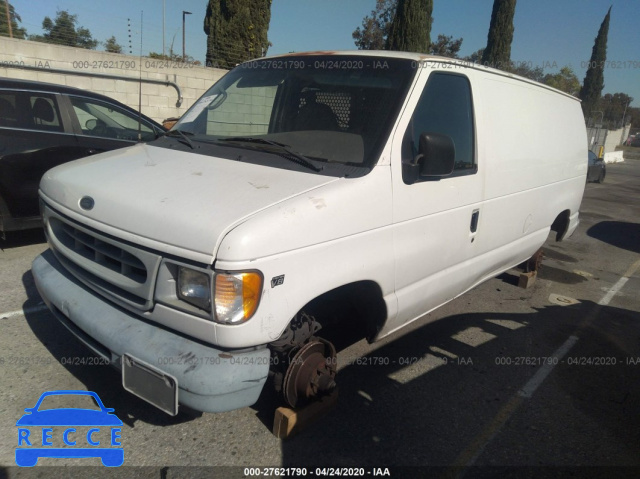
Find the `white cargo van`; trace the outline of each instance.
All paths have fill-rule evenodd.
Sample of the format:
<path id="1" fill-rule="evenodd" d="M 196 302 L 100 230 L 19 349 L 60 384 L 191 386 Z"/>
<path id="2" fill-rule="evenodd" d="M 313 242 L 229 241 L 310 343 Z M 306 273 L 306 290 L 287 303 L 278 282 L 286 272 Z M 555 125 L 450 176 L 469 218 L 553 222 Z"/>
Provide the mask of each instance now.
<path id="1" fill-rule="evenodd" d="M 371 341 L 377 341 L 482 282 L 532 257 L 553 230 L 560 241 L 576 229 L 587 169 L 587 137 L 579 101 L 559 91 L 507 73 L 451 59 L 392 52 L 314 52 L 250 61 L 229 72 L 199 99 L 166 136 L 152 142 L 79 160 L 50 170 L 40 184 L 41 207 L 50 248 L 32 263 L 38 290 L 56 318 L 91 349 L 122 370 L 123 387 L 172 415 L 181 403 L 200 411 L 225 411 L 255 403 L 269 375 L 292 407 L 334 387 L 335 349 L 324 332 L 355 328 Z"/>

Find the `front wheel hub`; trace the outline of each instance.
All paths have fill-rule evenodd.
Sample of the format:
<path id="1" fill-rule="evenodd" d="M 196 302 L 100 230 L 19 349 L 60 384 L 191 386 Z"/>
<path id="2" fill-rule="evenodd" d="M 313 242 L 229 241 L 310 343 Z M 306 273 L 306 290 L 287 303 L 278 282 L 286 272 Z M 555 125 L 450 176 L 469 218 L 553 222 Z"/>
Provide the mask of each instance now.
<path id="1" fill-rule="evenodd" d="M 291 407 L 296 407 L 329 393 L 336 387 L 335 379 L 336 371 L 336 354 L 335 347 L 329 342 L 320 338 L 315 338 L 301 347 L 291 360 L 284 377 L 283 391 L 285 400 Z"/>

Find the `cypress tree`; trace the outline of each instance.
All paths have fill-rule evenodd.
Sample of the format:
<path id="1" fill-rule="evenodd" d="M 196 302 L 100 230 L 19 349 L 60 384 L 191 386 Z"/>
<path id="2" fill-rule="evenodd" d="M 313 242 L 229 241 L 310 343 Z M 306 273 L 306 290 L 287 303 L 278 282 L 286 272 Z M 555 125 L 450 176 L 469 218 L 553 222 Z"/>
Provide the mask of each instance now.
<path id="1" fill-rule="evenodd" d="M 397 6 L 395 16 L 390 28 L 390 32 L 387 40 L 386 49 L 390 50 L 415 52 L 422 53 L 428 53 L 430 46 L 430 35 L 432 20 L 433 0 L 399 0 Z"/>
<path id="2" fill-rule="evenodd" d="M 494 0 L 489 32 L 488 34 L 487 45 L 483 53 L 482 60 L 482 64 L 488 66 L 505 70 L 509 69 L 510 63 L 511 45 L 513 38 L 514 30 L 513 21 L 516 5 L 516 0 Z"/>
<path id="3" fill-rule="evenodd" d="M 206 65 L 224 68 L 232 68 L 237 64 L 250 59 L 264 56 L 269 46 L 268 33 L 271 11 L 271 0 L 209 0 L 204 21 L 204 30 L 207 35 L 207 44 Z"/>
<path id="4" fill-rule="evenodd" d="M 604 86 L 604 67 L 606 60 L 606 55 L 607 41 L 610 18 L 611 7 L 610 7 L 601 25 L 593 46 L 590 61 L 579 96 L 582 101 L 583 112 L 586 118 L 590 118 L 592 111 L 596 109 Z"/>

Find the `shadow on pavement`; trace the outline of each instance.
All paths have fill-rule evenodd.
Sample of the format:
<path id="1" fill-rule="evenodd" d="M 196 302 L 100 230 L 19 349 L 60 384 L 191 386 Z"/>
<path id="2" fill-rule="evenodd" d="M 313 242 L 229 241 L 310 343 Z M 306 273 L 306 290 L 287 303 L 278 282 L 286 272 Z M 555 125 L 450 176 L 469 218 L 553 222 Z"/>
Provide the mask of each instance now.
<path id="1" fill-rule="evenodd" d="M 587 235 L 591 237 L 617 247 L 637 253 L 640 253 L 640 224 L 636 223 L 613 221 L 603 221 L 596 224 L 587 230 Z"/>
<path id="2" fill-rule="evenodd" d="M 497 466 L 571 465 L 579 454 L 586 464 L 640 466 L 636 447 L 640 442 L 640 313 L 585 301 L 573 306 L 547 306 L 528 313 L 477 313 L 452 315 L 418 328 L 364 356 L 348 357 L 348 348 L 340 357 L 337 381 L 340 389 L 337 407 L 299 435 L 282 442 L 282 465 L 312 467 L 451 466 L 542 366 L 542 362 L 518 363 L 518 358 L 549 358 L 572 334 L 580 338 L 568 356 L 586 358 L 583 362 L 558 364 L 533 397 L 524 401 L 494 442 L 506 441 L 497 453 L 488 458 L 478 457 L 478 466 L 495 459 Z M 120 372 L 105 365 L 71 364 L 63 366 L 89 390 L 94 391 L 131 428 L 137 421 L 166 427 L 195 419 L 186 412 L 172 418 L 122 390 Z M 46 311 L 25 315 L 30 328 L 56 359 L 95 357 Z M 265 390 L 261 400 L 252 408 L 269 429 L 277 403 L 271 391 Z M 616 358 L 616 364 L 598 366 L 586 363 L 588 358 Z M 628 358 L 638 358 L 638 365 L 624 363 Z M 537 408 L 545 411 L 527 416 Z M 516 430 L 509 425 L 524 423 Z M 22 281 L 31 281 L 27 272 Z"/>
<path id="3" fill-rule="evenodd" d="M 549 306 L 527 314 L 476 313 L 452 316 L 420 328 L 362 358 L 351 358 L 352 363 L 338 374 L 339 394 L 338 406 L 310 429 L 282 443 L 283 465 L 363 467 L 398 466 L 449 467 L 540 368 L 542 364 L 516 364 L 517 358 L 549 357 L 570 335 L 577 334 L 579 341 L 567 357 L 616 357 L 618 363 L 608 367 L 576 362 L 558 364 L 541 388 L 515 412 L 515 417 L 527 410 L 537 396 L 552 405 L 543 424 L 534 423 L 535 428 L 506 432 L 507 439 L 496 456 L 497 466 L 571 465 L 578 455 L 585 463 L 610 466 L 620 464 L 639 466 L 640 460 L 632 445 L 640 445 L 640 366 L 624 365 L 624 358 L 640 356 L 638 336 L 640 313 L 585 302 L 571 307 Z M 604 446 L 595 434 L 592 439 L 570 434 L 572 430 L 584 430 L 584 422 L 609 439 Z M 543 432 L 550 423 L 555 433 L 551 438 Z M 593 318 L 590 326 L 579 329 L 585 318 Z M 555 414 L 555 408 L 567 414 Z M 470 333 L 465 344 L 465 331 Z M 484 464 L 481 456 L 476 464 Z"/>
<path id="4" fill-rule="evenodd" d="M 41 227 L 36 229 L 33 229 L 21 231 L 16 231 L 5 233 L 5 239 L 2 239 L 2 235 L 0 232 L 0 250 L 3 250 L 35 244 L 46 243 L 46 238 L 44 234 L 44 231 Z"/>

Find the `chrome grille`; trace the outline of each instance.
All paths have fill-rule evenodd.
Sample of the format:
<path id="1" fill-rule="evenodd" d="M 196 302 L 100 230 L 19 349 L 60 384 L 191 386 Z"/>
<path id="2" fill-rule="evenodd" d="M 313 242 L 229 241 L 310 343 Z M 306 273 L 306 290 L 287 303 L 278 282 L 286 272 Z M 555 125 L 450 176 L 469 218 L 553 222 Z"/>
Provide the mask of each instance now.
<path id="1" fill-rule="evenodd" d="M 141 310 L 149 310 L 153 305 L 153 291 L 161 255 L 148 251 L 129 243 L 86 227 L 46 207 L 44 214 L 47 235 L 53 251 L 69 271 L 87 286 L 125 306 L 131 306 Z"/>

